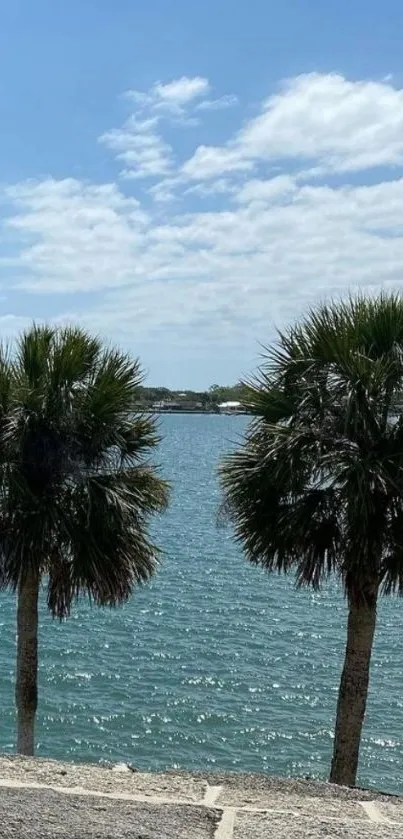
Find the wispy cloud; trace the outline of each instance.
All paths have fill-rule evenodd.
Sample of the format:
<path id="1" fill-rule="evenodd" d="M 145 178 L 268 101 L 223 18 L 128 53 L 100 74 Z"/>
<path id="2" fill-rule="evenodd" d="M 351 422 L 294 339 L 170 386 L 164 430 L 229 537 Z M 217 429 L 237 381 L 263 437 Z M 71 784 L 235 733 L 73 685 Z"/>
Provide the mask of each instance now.
<path id="1" fill-rule="evenodd" d="M 228 108 L 236 106 L 238 103 L 238 97 L 232 94 L 233 95 L 224 95 L 216 99 L 206 99 L 201 102 L 196 106 L 196 110 L 200 111 L 207 110 L 219 110 Z"/>
<path id="2" fill-rule="evenodd" d="M 204 145 L 198 147 L 193 156 L 183 164 L 181 172 L 184 177 L 194 180 L 200 180 L 218 177 L 231 172 L 248 171 L 252 170 L 254 165 L 252 160 L 242 156 L 236 148 L 226 147 L 217 147 Z"/>
<path id="3" fill-rule="evenodd" d="M 137 179 L 167 175 L 172 170 L 173 160 L 172 147 L 155 131 L 159 121 L 156 117 L 142 120 L 132 115 L 121 129 L 112 129 L 101 136 L 100 140 L 110 149 L 116 152 L 117 160 L 122 161 L 124 165 L 120 175 L 125 178 Z"/>
<path id="4" fill-rule="evenodd" d="M 245 371 L 245 352 L 252 353 L 256 341 L 267 341 L 274 322 L 280 324 L 317 299 L 361 286 L 372 292 L 382 286 L 400 287 L 403 258 L 403 92 L 388 82 L 349 81 L 338 75 L 314 74 L 290 79 L 260 105 L 255 116 L 242 124 L 220 145 L 198 145 L 187 157 L 170 146 L 163 134 L 166 117 L 150 102 L 165 102 L 175 124 L 179 109 L 190 116 L 201 103 L 211 101 L 207 85 L 191 79 L 154 85 L 123 127 L 107 133 L 105 141 L 135 181 L 98 185 L 74 179 L 30 181 L 8 187 L 5 197 L 13 207 L 3 223 L 2 234 L 12 258 L 19 285 L 35 295 L 77 293 L 77 309 L 69 314 L 119 340 L 153 341 L 177 349 L 178 364 L 184 349 L 207 348 L 212 360 L 222 356 L 226 347 Z M 136 178 L 154 175 L 144 203 Z M 95 295 L 92 304 L 79 304 L 82 291 Z M 67 315 L 60 301 L 59 315 Z M 170 140 L 176 135 L 170 122 Z M 182 199 L 171 206 L 172 196 Z"/>
<path id="5" fill-rule="evenodd" d="M 191 78 L 184 76 L 176 80 L 163 84 L 159 82 L 153 85 L 148 96 L 151 105 L 155 110 L 164 109 L 174 114 L 183 112 L 184 107 L 187 106 L 196 99 L 199 99 L 209 93 L 210 87 L 208 80 L 202 77 L 195 77 Z"/>
<path id="6" fill-rule="evenodd" d="M 206 98 L 210 91 L 210 85 L 207 79 L 199 76 L 193 77 L 182 76 L 181 78 L 165 83 L 157 82 L 147 91 L 131 90 L 126 92 L 125 99 L 134 104 L 135 110 L 121 127 L 107 131 L 99 138 L 100 142 L 116 153 L 117 160 L 123 162 L 124 166 L 120 175 L 127 179 L 153 178 L 170 175 L 174 167 L 174 157 L 172 148 L 163 138 L 161 133 L 164 121 L 180 125 L 198 125 L 198 119 L 193 115 L 200 110 L 215 110 L 233 105 L 235 97 L 225 95 L 214 100 Z M 167 190 L 160 190 L 160 195 Z"/>

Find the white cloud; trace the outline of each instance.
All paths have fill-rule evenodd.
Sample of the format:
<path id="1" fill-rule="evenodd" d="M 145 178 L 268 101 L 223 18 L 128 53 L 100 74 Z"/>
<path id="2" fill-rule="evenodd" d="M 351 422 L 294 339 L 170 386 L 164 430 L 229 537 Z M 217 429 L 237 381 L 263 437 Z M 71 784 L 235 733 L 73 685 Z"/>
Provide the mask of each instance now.
<path id="1" fill-rule="evenodd" d="M 400 282 L 403 253 L 403 221 L 400 211 L 403 198 L 403 179 L 369 186 L 338 188 L 297 185 L 278 177 L 266 182 L 251 181 L 244 187 L 239 208 L 177 215 L 161 224 L 142 213 L 136 201 L 127 198 L 114 186 L 93 187 L 72 180 L 24 184 L 9 190 L 8 197 L 17 202 L 19 212 L 8 220 L 8 227 L 28 241 L 18 254 L 18 269 L 25 272 L 24 287 L 41 292 L 116 290 L 91 317 L 120 334 L 126 322 L 128 331 L 139 306 L 142 322 L 135 325 L 141 334 L 166 326 L 173 335 L 178 324 L 191 341 L 209 320 L 209 335 L 215 328 L 217 341 L 222 339 L 220 320 L 224 313 L 232 336 L 243 330 L 246 316 L 252 340 L 265 338 L 268 317 L 283 317 L 288 310 L 297 311 L 315 296 L 360 284 L 373 288 L 384 282 Z"/>
<path id="2" fill-rule="evenodd" d="M 141 252 L 148 223 L 148 218 L 136 199 L 125 197 L 114 184 L 96 186 L 71 179 L 60 180 L 48 179 L 44 181 L 28 181 L 7 189 L 6 197 L 12 201 L 18 212 L 4 220 L 5 234 L 14 237 L 18 232 L 21 250 L 14 260 L 15 265 L 23 276 L 23 284 L 25 288 L 43 292 L 63 292 L 96 290 L 132 281 L 136 274 L 135 255 Z"/>
<path id="3" fill-rule="evenodd" d="M 133 116 L 119 129 L 112 129 L 101 136 L 99 140 L 116 153 L 117 160 L 124 162 L 125 166 L 121 173 L 122 177 L 135 179 L 168 175 L 172 166 L 172 149 L 155 130 L 157 119 L 140 120 Z"/>
<path id="4" fill-rule="evenodd" d="M 130 90 L 125 93 L 125 98 L 134 102 L 140 108 L 155 111 L 165 110 L 174 114 L 182 112 L 184 107 L 189 105 L 193 100 L 198 99 L 208 94 L 210 90 L 210 85 L 208 79 L 201 77 L 192 77 L 182 76 L 182 77 L 167 83 L 155 82 L 148 91 Z"/>
<path id="5" fill-rule="evenodd" d="M 171 202 L 175 199 L 177 187 L 181 185 L 183 181 L 180 177 L 175 176 L 173 177 L 167 177 L 149 187 L 148 192 L 155 202 L 165 204 Z"/>
<path id="6" fill-rule="evenodd" d="M 258 341 L 270 341 L 274 322 L 280 325 L 320 298 L 358 287 L 373 291 L 382 286 L 402 289 L 403 239 L 403 168 L 372 170 L 369 184 L 364 166 L 398 166 L 403 147 L 401 91 L 385 83 L 347 82 L 341 76 L 314 75 L 295 78 L 264 103 L 258 116 L 247 122 L 221 146 L 200 146 L 189 159 L 175 164 L 173 151 L 166 149 L 168 168 L 155 157 L 154 173 L 159 165 L 162 177 L 148 190 L 158 202 L 147 210 L 125 191 L 138 185 L 92 184 L 73 179 L 30 181 L 9 187 L 5 196 L 14 209 L 3 220 L 2 234 L 6 257 L 0 265 L 3 288 L 14 281 L 32 294 L 76 292 L 77 308 L 70 315 L 119 341 L 134 342 L 136 351 L 149 344 L 169 347 L 180 368 L 182 353 L 205 352 L 212 362 L 229 360 L 245 371 Z M 135 156 L 154 148 L 149 135 L 161 133 L 161 118 L 148 107 L 131 118 L 128 138 L 109 132 L 115 154 L 133 153 L 133 158 L 122 158 L 130 172 L 146 168 L 145 160 Z M 93 303 L 80 304 L 80 291 L 94 294 Z M 61 297 L 57 307 L 60 316 L 67 317 Z M 181 200 L 174 204 L 167 203 L 174 196 Z"/>
<path id="7" fill-rule="evenodd" d="M 348 172 L 383 166 L 403 165 L 403 90 L 394 88 L 390 83 L 366 81 L 352 82 L 337 74 L 313 73 L 299 76 L 286 82 L 278 92 L 263 102 L 259 115 L 248 121 L 224 148 L 200 146 L 184 167 L 184 171 L 193 173 L 200 160 L 209 159 L 211 166 L 201 167 L 200 177 L 215 177 L 229 170 L 225 162 L 230 161 L 233 169 L 241 169 L 244 162 L 287 161 L 315 161 L 318 171 Z"/>
<path id="8" fill-rule="evenodd" d="M 196 110 L 200 111 L 205 110 L 218 110 L 233 107 L 238 104 L 238 97 L 232 94 L 224 95 L 216 99 L 209 100 L 209 99 L 204 100 L 196 106 Z"/>
<path id="9" fill-rule="evenodd" d="M 244 159 L 239 155 L 237 151 L 230 148 L 224 148 L 209 146 L 199 146 L 192 158 L 185 162 L 182 168 L 181 172 L 184 177 L 194 180 L 201 180 L 223 175 L 230 172 L 247 171 L 253 169 L 253 164 L 251 160 Z"/>
<path id="10" fill-rule="evenodd" d="M 176 110 L 208 93 L 211 88 L 207 79 L 202 77 L 196 77 L 190 78 L 183 75 L 181 78 L 165 84 L 159 82 L 154 85 L 151 90 L 151 97 L 156 107 L 163 105 L 169 109 Z"/>
<path id="11" fill-rule="evenodd" d="M 125 98 L 135 104 L 135 110 L 122 126 L 105 132 L 99 139 L 104 145 L 116 153 L 117 160 L 124 162 L 125 166 L 120 175 L 126 179 L 154 178 L 171 175 L 174 162 L 172 148 L 161 136 L 161 124 L 165 119 L 177 125 L 198 125 L 198 120 L 193 114 L 200 110 L 208 111 L 232 106 L 237 98 L 231 95 L 225 95 L 214 100 L 205 98 L 210 91 L 210 85 L 207 79 L 199 76 L 193 77 L 184 76 L 165 84 L 157 82 L 146 92 L 131 90 L 126 93 Z M 156 190 L 156 194 L 166 194 L 166 190 Z"/>
<path id="12" fill-rule="evenodd" d="M 198 195 L 202 197 L 236 194 L 237 190 L 236 186 L 231 182 L 229 178 L 220 178 L 216 180 L 202 181 L 187 187 L 183 192 L 183 196 Z"/>
<path id="13" fill-rule="evenodd" d="M 297 191 L 297 184 L 296 179 L 289 175 L 280 175 L 265 180 L 259 179 L 253 179 L 248 181 L 237 191 L 236 200 L 240 203 L 247 203 L 257 201 L 261 201 L 266 203 L 277 198 L 281 202 L 289 199 L 291 195 Z"/>
<path id="14" fill-rule="evenodd" d="M 350 82 L 340 75 L 333 74 L 325 75 L 314 73 L 300 76 L 288 82 L 278 94 L 269 98 L 264 104 L 261 114 L 244 127 L 237 137 L 237 144 L 244 153 L 266 158 L 297 158 L 319 160 L 325 168 L 340 171 L 365 169 L 374 166 L 397 164 L 403 163 L 403 91 L 397 90 L 387 83 L 371 82 Z"/>

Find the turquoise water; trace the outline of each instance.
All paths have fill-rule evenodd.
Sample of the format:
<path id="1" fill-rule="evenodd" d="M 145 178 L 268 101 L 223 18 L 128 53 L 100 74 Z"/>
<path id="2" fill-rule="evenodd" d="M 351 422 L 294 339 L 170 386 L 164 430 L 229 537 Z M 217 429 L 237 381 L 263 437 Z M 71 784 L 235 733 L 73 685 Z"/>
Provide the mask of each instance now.
<path id="1" fill-rule="evenodd" d="M 246 422 L 245 417 L 189 416 L 164 416 L 162 424 L 165 437 L 160 459 L 173 487 L 172 508 L 156 525 L 157 537 L 165 552 L 164 562 L 154 582 L 138 591 L 131 602 L 117 611 L 89 609 L 85 601 L 78 605 L 69 621 L 61 626 L 41 611 L 40 652 L 40 704 L 37 733 L 39 755 L 77 760 L 125 760 L 145 770 L 173 767 L 245 770 L 326 777 L 331 756 L 332 730 L 344 642 L 345 604 L 334 585 L 319 594 L 294 590 L 291 580 L 267 575 L 245 562 L 229 531 L 216 530 L 216 513 L 219 497 L 215 471 L 218 458 L 241 434 Z M 373 659 L 371 690 L 361 753 L 359 783 L 403 793 L 403 602 L 383 601 Z M 15 603 L 11 596 L 0 596 L 1 665 L 0 676 L 0 750 L 11 751 L 14 747 L 13 687 L 15 648 Z"/>

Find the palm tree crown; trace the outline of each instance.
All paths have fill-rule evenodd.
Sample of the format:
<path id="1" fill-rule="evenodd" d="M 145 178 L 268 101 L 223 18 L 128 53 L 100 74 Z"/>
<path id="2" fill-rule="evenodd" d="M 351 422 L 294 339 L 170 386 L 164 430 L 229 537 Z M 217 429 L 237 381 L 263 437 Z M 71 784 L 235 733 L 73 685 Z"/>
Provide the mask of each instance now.
<path id="1" fill-rule="evenodd" d="M 270 570 L 296 570 L 298 583 L 318 586 L 331 572 L 339 575 L 346 590 L 361 597 L 364 582 L 376 577 L 386 591 L 403 592 L 403 417 L 399 415 L 403 394 L 403 299 L 382 297 L 377 300 L 354 299 L 347 303 L 324 307 L 296 328 L 280 335 L 279 343 L 267 356 L 259 377 L 250 388 L 249 405 L 258 417 L 251 423 L 243 447 L 224 458 L 222 473 L 226 509 L 235 522 L 236 532 L 250 560 Z"/>
<path id="2" fill-rule="evenodd" d="M 375 613 L 378 591 L 403 593 L 403 418 L 401 412 L 403 393 L 403 297 L 383 295 L 375 299 L 358 298 L 321 307 L 296 326 L 280 334 L 277 345 L 266 354 L 258 379 L 251 384 L 249 402 L 256 416 L 249 427 L 243 445 L 224 459 L 221 476 L 224 493 L 224 508 L 234 522 L 236 535 L 250 561 L 272 571 L 295 572 L 298 585 L 319 586 L 331 573 L 341 580 L 351 609 L 357 607 Z M 350 782 L 355 772 L 346 773 Z"/>
<path id="3" fill-rule="evenodd" d="M 168 489 L 145 458 L 159 440 L 152 418 L 135 414 L 136 393 L 142 378 L 138 363 L 118 351 L 103 349 L 100 342 L 79 329 L 34 328 L 21 337 L 16 356 L 11 361 L 3 355 L 0 367 L 0 396 L 2 412 L 0 435 L 0 541 L 3 558 L 2 584 L 17 589 L 29 570 L 48 577 L 48 604 L 53 615 L 62 618 L 68 614 L 73 599 L 85 591 L 96 605 L 112 605 L 127 599 L 136 583 L 147 580 L 155 568 L 156 550 L 148 538 L 145 525 L 149 514 L 165 508 Z"/>
<path id="4" fill-rule="evenodd" d="M 155 569 L 157 550 L 148 536 L 148 519 L 150 514 L 164 509 L 167 502 L 167 487 L 149 457 L 159 440 L 154 420 L 136 412 L 137 391 L 142 379 L 139 364 L 116 350 L 103 348 L 101 342 L 79 329 L 35 327 L 21 337 L 14 357 L 0 352 L 0 588 L 10 588 L 18 593 L 16 702 L 17 706 L 17 750 L 25 755 L 34 753 L 34 726 L 37 702 L 38 636 L 38 597 L 41 580 L 46 579 L 48 607 L 53 615 L 61 619 L 69 614 L 73 600 L 86 593 L 96 605 L 115 605 L 127 599 L 137 584 L 147 580 Z"/>

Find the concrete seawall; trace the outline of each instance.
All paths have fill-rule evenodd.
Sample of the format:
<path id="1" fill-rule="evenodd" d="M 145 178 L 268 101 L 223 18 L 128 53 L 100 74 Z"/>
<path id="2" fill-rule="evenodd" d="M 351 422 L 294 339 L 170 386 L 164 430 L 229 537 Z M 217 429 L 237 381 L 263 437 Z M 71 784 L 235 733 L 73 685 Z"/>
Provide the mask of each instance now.
<path id="1" fill-rule="evenodd" d="M 139 773 L 120 763 L 113 767 L 4 756 L 0 758 L 0 836 L 9 839 L 60 839 L 61 835 L 67 839 L 249 839 L 347 839 L 403 839 L 403 798 L 370 791 L 351 790 L 316 782 L 280 779 L 268 776 L 230 773 Z"/>

